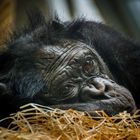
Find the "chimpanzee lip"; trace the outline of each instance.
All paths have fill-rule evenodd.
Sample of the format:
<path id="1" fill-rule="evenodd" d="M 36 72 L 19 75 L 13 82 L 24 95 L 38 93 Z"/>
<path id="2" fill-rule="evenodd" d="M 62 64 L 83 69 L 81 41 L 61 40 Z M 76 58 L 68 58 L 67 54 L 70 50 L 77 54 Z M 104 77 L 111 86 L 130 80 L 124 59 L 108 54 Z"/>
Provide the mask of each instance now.
<path id="1" fill-rule="evenodd" d="M 56 105 L 56 103 L 61 103 L 65 102 L 66 103 L 69 99 L 69 101 L 74 99 L 74 101 L 77 97 L 78 96 L 77 93 L 73 92 L 71 92 L 65 96 L 64 95 L 62 99 L 62 96 L 60 99 L 60 96 L 52 97 L 51 96 L 49 97 L 46 96 L 48 96 L 48 95 L 44 93 L 43 95 L 45 99 L 46 98 L 46 101 L 47 99 L 48 98 L 50 103 L 51 101 L 53 105 L 54 101 Z M 73 102 L 72 101 L 72 103 L 73 103 Z"/>

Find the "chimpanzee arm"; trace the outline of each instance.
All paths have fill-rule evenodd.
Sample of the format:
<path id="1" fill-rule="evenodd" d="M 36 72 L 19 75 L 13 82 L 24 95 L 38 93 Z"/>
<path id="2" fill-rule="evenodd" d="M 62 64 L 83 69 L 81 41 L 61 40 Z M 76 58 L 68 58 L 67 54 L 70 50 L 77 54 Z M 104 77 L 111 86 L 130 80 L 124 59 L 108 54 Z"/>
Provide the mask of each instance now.
<path id="1" fill-rule="evenodd" d="M 140 107 L 139 101 L 140 97 L 140 70 L 140 45 L 129 38 L 127 38 L 122 35 L 111 28 L 107 26 L 100 23 L 90 22 L 91 21 L 83 22 L 83 21 L 77 25 L 75 23 L 75 28 L 77 28 L 77 32 L 75 34 L 77 33 L 80 39 L 81 38 L 91 46 L 95 48 L 97 52 L 98 52 L 105 62 L 113 75 L 116 81 L 127 88 L 131 91 L 136 102 L 138 107 Z"/>
<path id="2" fill-rule="evenodd" d="M 75 109 L 81 111 L 85 111 L 89 113 L 89 114 L 94 116 L 95 115 L 95 111 L 99 111 L 104 110 L 107 114 L 111 116 L 112 115 L 114 115 L 118 113 L 119 112 L 123 112 L 121 111 L 127 110 L 129 113 L 129 109 L 131 113 L 133 113 L 137 110 L 136 109 L 135 107 L 132 111 L 132 106 L 134 105 L 130 104 L 135 102 L 131 101 L 133 102 L 128 102 L 127 100 L 127 105 L 124 105 L 126 102 L 125 98 L 120 99 L 122 100 L 116 98 L 114 100 L 113 98 L 111 102 L 111 100 L 102 101 L 98 101 L 94 102 L 95 101 L 88 103 L 82 103 L 66 104 L 54 105 L 50 107 L 62 109 L 66 110 L 64 109 Z M 112 105 L 113 103 L 114 102 L 115 105 Z"/>

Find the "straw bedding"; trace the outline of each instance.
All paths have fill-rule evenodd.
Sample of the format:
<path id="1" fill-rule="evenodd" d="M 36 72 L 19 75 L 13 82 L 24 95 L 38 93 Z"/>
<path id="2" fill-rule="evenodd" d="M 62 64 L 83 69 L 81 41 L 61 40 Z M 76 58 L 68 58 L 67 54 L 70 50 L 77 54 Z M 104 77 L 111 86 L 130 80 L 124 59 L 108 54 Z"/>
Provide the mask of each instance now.
<path id="1" fill-rule="evenodd" d="M 127 112 L 123 112 L 119 114 L 112 117 L 110 117 L 102 111 L 97 111 L 98 117 L 92 117 L 87 113 L 74 110 L 71 109 L 67 110 L 54 109 L 35 104 L 28 104 L 26 105 L 21 107 L 21 111 L 17 112 L 16 114 L 12 114 L 9 118 L 5 118 L 5 119 L 0 121 L 4 121 L 8 119 L 12 119 L 12 121 L 8 127 L 9 128 L 4 128 L 0 127 L 0 140 L 140 140 L 140 122 L 138 119 L 138 112 L 137 112 L 132 116 L 128 113 Z"/>

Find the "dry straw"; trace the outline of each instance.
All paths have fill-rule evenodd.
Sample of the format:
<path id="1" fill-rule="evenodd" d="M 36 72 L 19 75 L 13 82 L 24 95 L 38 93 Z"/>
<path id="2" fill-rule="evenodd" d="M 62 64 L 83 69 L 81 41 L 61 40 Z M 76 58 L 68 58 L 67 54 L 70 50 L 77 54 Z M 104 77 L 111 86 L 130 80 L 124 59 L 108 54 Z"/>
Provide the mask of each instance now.
<path id="1" fill-rule="evenodd" d="M 21 107 L 21 111 L 20 111 L 15 114 L 13 114 L 8 118 L 0 121 L 8 120 L 10 118 L 12 121 L 9 126 L 8 128 L 0 128 L 0 140 L 140 140 L 140 122 L 138 119 L 138 112 L 137 112 L 132 116 L 128 113 L 127 112 L 123 112 L 115 116 L 111 117 L 110 117 L 105 113 L 102 111 L 97 111 L 98 117 L 91 117 L 88 113 L 84 112 L 76 111 L 71 109 L 67 110 L 54 109 L 35 104 L 28 104 L 26 105 Z"/>

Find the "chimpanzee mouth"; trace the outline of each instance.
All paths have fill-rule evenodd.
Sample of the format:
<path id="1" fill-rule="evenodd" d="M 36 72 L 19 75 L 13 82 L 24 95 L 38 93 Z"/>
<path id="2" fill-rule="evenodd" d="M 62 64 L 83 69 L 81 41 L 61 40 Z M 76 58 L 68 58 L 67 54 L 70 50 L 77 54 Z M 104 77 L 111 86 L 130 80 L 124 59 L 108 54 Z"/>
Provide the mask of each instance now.
<path id="1" fill-rule="evenodd" d="M 46 105 L 50 105 L 61 104 L 65 104 L 74 103 L 78 102 L 78 97 L 77 93 L 73 92 L 70 93 L 64 96 L 58 96 L 59 94 L 57 96 L 51 95 L 45 92 L 41 92 L 37 93 L 34 97 L 35 100 L 37 101 L 37 100 Z"/>
<path id="2" fill-rule="evenodd" d="M 93 100 L 107 100 L 112 98 L 114 98 L 107 93 L 103 93 L 105 94 L 99 96 L 95 96 L 94 95 Z"/>

